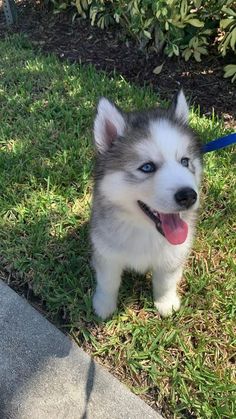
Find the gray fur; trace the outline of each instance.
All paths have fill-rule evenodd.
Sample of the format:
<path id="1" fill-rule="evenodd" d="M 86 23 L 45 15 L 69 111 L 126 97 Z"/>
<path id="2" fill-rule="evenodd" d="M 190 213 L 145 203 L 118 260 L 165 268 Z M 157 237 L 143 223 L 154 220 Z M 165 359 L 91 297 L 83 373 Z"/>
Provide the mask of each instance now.
<path id="1" fill-rule="evenodd" d="M 166 278 L 168 284 L 169 276 L 173 277 L 174 284 L 178 281 L 182 271 L 182 266 L 190 248 L 196 221 L 197 210 L 193 209 L 185 213 L 185 219 L 189 225 L 190 237 L 184 251 L 173 249 L 173 258 L 163 260 L 163 267 L 153 264 L 155 246 L 163 241 L 158 231 L 150 230 L 150 240 L 148 230 L 142 233 L 143 225 L 129 223 L 128 213 L 122 203 L 110 201 L 101 191 L 100 185 L 103 183 L 104 177 L 120 172 L 124 173 L 124 181 L 126 185 L 144 185 L 153 174 L 149 174 L 141 179 L 139 172 L 131 169 L 140 165 L 140 156 L 137 151 L 137 146 L 150 137 L 150 121 L 167 121 L 168 125 L 178 133 L 179 137 L 183 136 L 188 137 L 189 141 L 188 151 L 193 159 L 197 158 L 201 162 L 201 146 L 199 140 L 194 132 L 184 120 L 176 118 L 175 113 L 177 100 L 167 109 L 158 108 L 142 111 L 125 113 L 116 107 L 125 122 L 125 126 L 122 135 L 118 135 L 107 148 L 97 150 L 96 155 L 94 173 L 94 187 L 90 230 L 93 247 L 93 255 L 94 265 L 97 275 L 98 286 L 94 299 L 94 309 L 100 317 L 105 318 L 115 310 L 118 288 L 111 295 L 102 284 L 101 279 L 106 278 L 109 263 L 114 256 L 114 273 L 110 272 L 110 281 L 116 282 L 118 287 L 121 273 L 117 264 L 115 254 L 120 255 L 127 245 L 132 254 L 133 243 L 138 255 L 150 251 L 150 258 L 145 262 L 148 269 L 153 269 L 155 305 L 163 315 L 169 314 L 171 307 L 177 309 L 179 305 L 178 297 L 173 293 L 173 297 L 168 305 L 162 301 L 166 294 L 164 283 L 158 280 L 160 274 Z M 164 241 L 160 248 L 160 256 L 162 251 L 170 252 L 169 245 Z M 189 171 L 194 175 L 196 168 L 192 162 L 189 167 Z M 163 162 L 154 160 L 157 156 L 153 156 L 153 161 L 160 168 Z M 136 268 L 127 262 L 122 268 Z M 155 236 L 158 243 L 154 245 Z M 142 272 L 142 267 L 136 269 Z M 107 283 L 108 290 L 111 285 Z"/>
<path id="2" fill-rule="evenodd" d="M 149 135 L 149 125 L 151 121 L 164 119 L 169 121 L 169 123 L 185 134 L 187 134 L 192 140 L 190 151 L 190 155 L 202 156 L 201 151 L 201 143 L 195 132 L 186 124 L 176 119 L 174 115 L 174 108 L 172 104 L 169 109 L 157 108 L 141 111 L 125 113 L 121 111 L 126 123 L 126 129 L 122 137 L 117 137 L 108 150 L 104 153 L 96 152 L 94 175 L 95 182 L 99 182 L 105 173 L 123 169 L 127 162 L 132 161 L 139 161 L 139 159 L 132 147 L 133 144 L 141 141 Z"/>

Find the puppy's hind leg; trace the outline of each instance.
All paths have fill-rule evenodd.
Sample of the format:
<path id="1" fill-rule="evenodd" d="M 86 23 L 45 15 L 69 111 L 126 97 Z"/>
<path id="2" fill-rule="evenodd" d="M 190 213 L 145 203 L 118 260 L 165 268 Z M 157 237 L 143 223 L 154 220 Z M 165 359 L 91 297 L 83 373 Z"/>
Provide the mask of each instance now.
<path id="1" fill-rule="evenodd" d="M 177 293 L 177 283 L 181 280 L 182 274 L 182 267 L 170 272 L 168 272 L 161 269 L 156 269 L 153 273 L 153 284 L 154 304 L 157 309 L 162 316 L 167 316 L 171 314 L 173 310 L 177 311 L 180 306 L 180 299 Z"/>
<path id="2" fill-rule="evenodd" d="M 117 304 L 118 293 L 121 280 L 122 268 L 116 260 L 108 259 L 100 256 L 93 259 L 93 263 L 96 273 L 97 286 L 95 293 L 93 297 L 93 304 L 94 310 L 97 315 L 103 319 L 105 319 L 108 317 L 116 310 Z"/>

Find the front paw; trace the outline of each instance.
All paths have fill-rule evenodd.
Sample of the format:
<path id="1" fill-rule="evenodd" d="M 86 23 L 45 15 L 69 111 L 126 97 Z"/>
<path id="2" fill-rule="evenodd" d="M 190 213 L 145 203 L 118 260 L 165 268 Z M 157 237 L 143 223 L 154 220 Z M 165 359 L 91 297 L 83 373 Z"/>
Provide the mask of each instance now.
<path id="1" fill-rule="evenodd" d="M 179 310 L 180 306 L 180 299 L 177 294 L 166 296 L 161 298 L 154 301 L 154 304 L 161 316 L 166 317 L 172 314 L 173 310 L 175 311 Z"/>
<path id="2" fill-rule="evenodd" d="M 110 316 L 111 316 L 114 311 L 116 310 L 117 306 L 116 301 L 109 296 L 104 293 L 100 291 L 96 291 L 93 297 L 93 307 L 95 312 L 100 318 L 104 320 Z"/>

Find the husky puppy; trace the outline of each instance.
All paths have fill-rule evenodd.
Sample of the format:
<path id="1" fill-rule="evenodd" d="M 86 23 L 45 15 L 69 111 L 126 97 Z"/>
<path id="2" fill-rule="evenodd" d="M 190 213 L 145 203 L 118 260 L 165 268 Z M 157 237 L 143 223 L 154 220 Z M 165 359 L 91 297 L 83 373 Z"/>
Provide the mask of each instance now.
<path id="1" fill-rule="evenodd" d="M 183 267 L 191 247 L 199 200 L 199 187 L 202 167 L 201 158 L 201 146 L 193 131 L 188 126 L 189 109 L 182 89 L 168 110 L 158 108 L 141 112 L 125 113 L 114 104 L 105 98 L 100 99 L 94 124 L 94 137 L 96 149 L 95 179 L 91 221 L 91 238 L 93 249 L 93 265 L 96 272 L 97 287 L 93 299 L 93 306 L 97 315 L 104 319 L 111 315 L 117 307 L 117 298 L 123 270 L 132 269 L 141 273 L 152 270 L 154 303 L 162 317 L 170 315 L 173 309 L 178 310 L 181 303 L 176 290 L 177 284 L 181 279 Z"/>

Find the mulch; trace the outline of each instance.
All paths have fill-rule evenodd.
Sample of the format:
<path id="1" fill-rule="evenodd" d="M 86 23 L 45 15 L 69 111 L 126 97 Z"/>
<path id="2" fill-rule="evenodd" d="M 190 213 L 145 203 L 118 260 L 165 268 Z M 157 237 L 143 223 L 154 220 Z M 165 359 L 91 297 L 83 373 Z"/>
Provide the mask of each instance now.
<path id="1" fill-rule="evenodd" d="M 8 33 L 25 33 L 36 47 L 40 47 L 45 53 L 54 52 L 60 59 L 85 64 L 93 64 L 97 70 L 104 70 L 111 75 L 115 70 L 117 74 L 121 74 L 126 80 L 141 86 L 149 86 L 160 95 L 162 99 L 171 99 L 181 85 L 193 104 L 200 105 L 201 114 L 210 115 L 212 111 L 223 119 L 226 127 L 236 127 L 236 92 L 235 85 L 229 80 L 223 78 L 223 66 L 232 61 L 232 57 L 225 60 L 217 58 L 212 47 L 211 55 L 199 63 L 191 60 L 186 63 L 178 58 L 167 58 L 152 52 L 148 55 L 140 49 L 136 42 L 132 39 L 126 40 L 124 36 L 116 27 L 104 30 L 91 26 L 88 20 L 77 18 L 72 22 L 74 11 L 69 11 L 62 14 L 56 14 L 34 1 L 23 1 L 18 3 L 18 23 L 9 29 L 6 25 L 3 12 L 0 16 L 0 34 L 1 38 Z M 165 61 L 161 74 L 157 75 L 153 73 L 154 68 L 163 63 Z"/>

